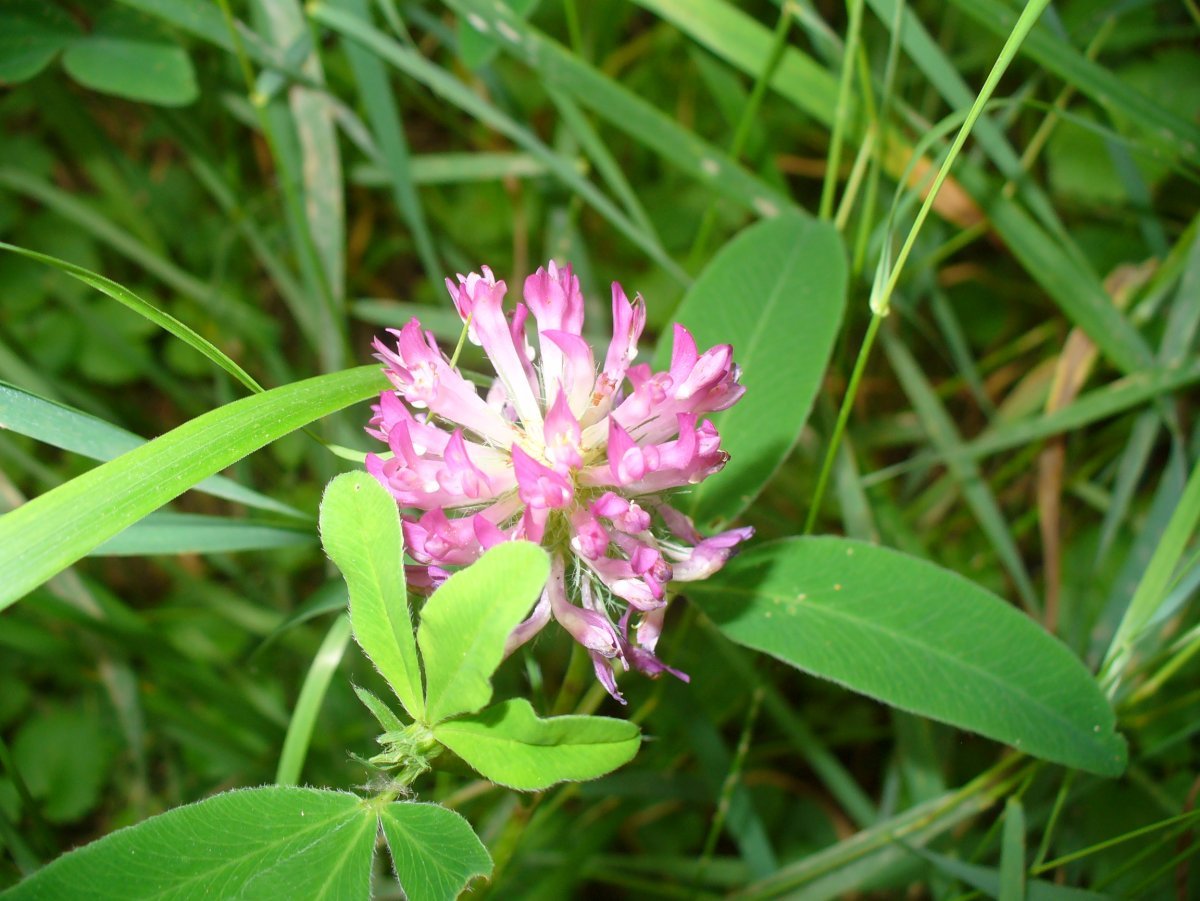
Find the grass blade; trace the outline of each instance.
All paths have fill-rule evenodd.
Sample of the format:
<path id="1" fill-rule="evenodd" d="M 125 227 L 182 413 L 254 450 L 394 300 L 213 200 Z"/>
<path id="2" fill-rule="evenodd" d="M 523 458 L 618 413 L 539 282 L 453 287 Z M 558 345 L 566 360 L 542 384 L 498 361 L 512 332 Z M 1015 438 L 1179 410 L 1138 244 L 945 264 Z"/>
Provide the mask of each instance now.
<path id="1" fill-rule="evenodd" d="M 14 253 L 55 268 L 100 291 L 177 337 L 212 361 L 252 391 L 259 392 L 264 390 L 260 384 L 227 355 L 186 325 L 112 280 L 84 268 L 55 257 L 0 242 L 0 249 Z"/>
<path id="2" fill-rule="evenodd" d="M 0 517 L 0 570 L 7 576 L 0 590 L 0 610 L 6 607 L 107 540 L 199 482 L 267 444 L 319 418 L 377 394 L 387 384 L 377 366 L 365 366 L 299 382 L 233 402 L 190 421 L 156 439 L 62 485 Z"/>
<path id="3" fill-rule="evenodd" d="M 67 451 L 101 462 L 109 461 L 145 443 L 140 436 L 91 415 L 43 398 L 15 386 L 0 381 L 0 427 Z M 311 518 L 300 511 L 221 476 L 214 476 L 197 484 L 194 490 L 239 503 L 301 519 Z"/>
<path id="4" fill-rule="evenodd" d="M 276 773 L 275 784 L 280 785 L 296 785 L 299 779 L 311 740 L 316 720 L 333 675 L 339 665 L 349 643 L 351 630 L 349 616 L 343 613 L 334 621 L 314 658 L 306 676 L 288 726 Z"/>

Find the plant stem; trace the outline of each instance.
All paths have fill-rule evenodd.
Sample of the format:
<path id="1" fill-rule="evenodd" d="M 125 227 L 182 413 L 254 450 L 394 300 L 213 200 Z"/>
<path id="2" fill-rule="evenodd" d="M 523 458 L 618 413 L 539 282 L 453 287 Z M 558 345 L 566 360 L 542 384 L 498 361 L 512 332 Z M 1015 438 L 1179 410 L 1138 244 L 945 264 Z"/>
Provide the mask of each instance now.
<path id="1" fill-rule="evenodd" d="M 848 421 L 849 415 L 883 316 L 873 313 L 859 350 L 858 356 L 840 408 L 833 432 L 824 458 L 805 523 L 804 534 L 812 534 L 820 507 L 829 479 L 840 442 Z"/>

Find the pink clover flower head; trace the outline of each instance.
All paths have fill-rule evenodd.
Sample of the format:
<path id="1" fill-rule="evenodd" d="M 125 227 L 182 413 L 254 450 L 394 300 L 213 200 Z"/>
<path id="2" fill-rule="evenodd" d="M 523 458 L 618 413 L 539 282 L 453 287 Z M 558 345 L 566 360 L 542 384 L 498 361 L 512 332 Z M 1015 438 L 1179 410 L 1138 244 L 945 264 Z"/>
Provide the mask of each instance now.
<path id="1" fill-rule="evenodd" d="M 661 662 L 654 652 L 664 622 L 670 584 L 707 578 L 721 568 L 753 530 L 742 527 L 704 538 L 689 518 L 667 502 L 671 492 L 693 486 L 719 471 L 728 461 L 715 426 L 702 416 L 734 405 L 744 392 L 729 344 L 700 351 L 688 329 L 676 324 L 670 367 L 661 373 L 634 362 L 647 311 L 640 295 L 630 301 L 617 283 L 612 286 L 613 334 L 600 362 L 583 336 L 584 301 L 571 267 L 550 263 L 525 280 L 523 300 L 507 313 L 502 307 L 508 288 L 487 269 L 445 283 L 473 343 L 480 345 L 495 370 L 495 382 L 483 395 L 461 375 L 415 318 L 374 345 L 394 390 L 382 393 L 367 430 L 391 452 L 367 455 L 366 469 L 392 493 L 401 509 L 406 548 L 417 565 L 409 568 L 410 584 L 430 591 L 446 579 L 449 567 L 468 565 L 494 544 L 519 538 L 541 544 L 551 553 L 551 575 L 538 603 L 507 641 L 510 653 L 555 619 L 591 655 L 599 681 L 620 702 L 613 664 L 655 676 L 665 671 L 685 680 L 689 677 Z"/>

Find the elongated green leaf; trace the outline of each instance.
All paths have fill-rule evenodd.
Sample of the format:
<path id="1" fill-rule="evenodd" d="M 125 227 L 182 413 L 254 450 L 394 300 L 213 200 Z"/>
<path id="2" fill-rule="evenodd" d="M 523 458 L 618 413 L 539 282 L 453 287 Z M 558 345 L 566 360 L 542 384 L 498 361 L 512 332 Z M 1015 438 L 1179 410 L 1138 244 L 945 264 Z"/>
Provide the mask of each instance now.
<path id="1" fill-rule="evenodd" d="M 86 413 L 44 398 L 16 386 L 0 382 L 0 427 L 50 445 L 102 462 L 111 460 L 145 443 L 140 436 Z M 301 519 L 309 518 L 300 511 L 221 476 L 214 476 L 197 484 L 194 490 L 260 509 L 268 510 Z"/>
<path id="2" fill-rule="evenodd" d="M 383 64 L 379 58 L 355 42 L 347 41 L 345 48 L 367 116 L 380 151 L 380 161 L 392 191 L 393 198 L 411 233 L 427 277 L 432 285 L 438 285 L 443 275 L 419 196 L 415 188 L 411 154 L 396 101 Z M 368 0 L 334 0 L 341 6 L 364 20 L 369 19 Z"/>
<path id="3" fill-rule="evenodd" d="M 771 53 L 772 31 L 736 5 L 722 0 L 634 0 L 638 5 L 669 21 L 682 32 L 735 66 L 755 76 Z M 787 47 L 771 80 L 770 87 L 823 124 L 832 126 L 838 114 L 838 83 L 830 71 L 794 47 Z"/>
<path id="4" fill-rule="evenodd" d="M 1003 767 L 996 767 L 969 785 L 956 788 L 941 796 L 884 818 L 827 848 L 784 865 L 774 874 L 758 882 L 742 887 L 741 895 L 748 899 L 765 899 L 796 895 L 801 887 L 805 897 L 832 899 L 860 889 L 916 848 L 924 846 L 961 823 L 967 822 L 992 806 L 1004 788 L 1010 789 L 1022 775 L 1012 775 Z"/>
<path id="5" fill-rule="evenodd" d="M 313 543 L 315 536 L 312 530 L 277 525 L 258 521 L 194 514 L 160 512 L 151 514 L 91 551 L 91 556 L 126 556 L 224 553 L 298 546 Z"/>
<path id="6" fill-rule="evenodd" d="M 134 100 L 169 106 L 190 104 L 198 95 L 194 71 L 187 53 L 153 20 L 135 11 L 119 7 L 109 7 L 99 13 L 89 34 L 73 43 L 64 53 L 63 66 L 76 81 L 92 89 Z"/>
<path id="7" fill-rule="evenodd" d="M 396 874 L 409 901 L 454 901 L 474 876 L 489 876 L 493 868 L 490 856 L 466 820 L 456 813 L 438 805 L 396 802 L 380 810 L 380 821 L 391 853 Z"/>
<path id="8" fill-rule="evenodd" d="M 333 119 L 333 108 L 324 86 L 324 75 L 319 49 L 308 40 L 308 26 L 299 0 L 257 0 L 262 28 L 270 42 L 283 56 L 294 56 L 298 47 L 311 47 L 297 64 L 316 88 L 293 84 L 287 91 L 288 108 L 296 140 L 296 157 L 279 155 L 280 163 L 286 163 L 302 188 L 303 210 L 307 228 L 328 293 L 335 306 L 340 306 L 344 298 L 344 213 L 342 168 Z M 279 124 L 288 121 L 279 107 Z M 275 73 L 266 73 L 265 78 L 273 78 Z"/>
<path id="9" fill-rule="evenodd" d="M 398 44 L 356 17 L 317 1 L 309 7 L 310 18 L 359 42 L 383 60 L 421 82 L 437 94 L 485 124 L 505 135 L 545 164 L 548 170 L 579 195 L 614 226 L 681 283 L 689 283 L 687 273 L 591 182 L 580 174 L 574 163 L 546 146 L 533 132 L 482 98 L 452 75 L 411 50 Z M 780 205 L 772 202 L 771 209 L 778 210 Z"/>
<path id="10" fill-rule="evenodd" d="M 683 506 L 708 528 L 734 518 L 752 502 L 762 487 L 787 456 L 802 430 L 826 369 L 845 309 L 846 269 L 840 237 L 830 224 L 787 214 L 744 230 L 719 252 L 686 295 L 676 315 L 692 332 L 701 350 L 720 343 L 732 343 L 734 360 L 741 368 L 746 395 L 730 409 L 713 417 L 731 459 L 724 471 L 679 497 Z M 656 352 L 656 368 L 665 367 L 670 359 L 665 341 Z"/>
<path id="11" fill-rule="evenodd" d="M 789 196 L 746 170 L 725 153 L 586 62 L 566 48 L 537 31 L 503 5 L 480 0 L 449 0 L 449 5 L 464 15 L 473 28 L 498 34 L 503 51 L 513 54 L 537 71 L 548 84 L 568 94 L 638 142 L 657 152 L 664 160 L 743 207 L 768 217 L 786 210 L 799 211 Z M 752 75 L 761 67 L 763 56 L 758 55 Z"/>
<path id="12" fill-rule="evenodd" d="M 343 657 L 350 638 L 350 619 L 344 614 L 336 619 L 329 629 L 308 670 L 289 723 L 276 772 L 276 783 L 280 785 L 295 785 L 299 779 L 311 740 L 316 721 L 332 678 Z"/>
<path id="13" fill-rule="evenodd" d="M 998 901 L 1022 901 L 1026 897 L 1025 836 L 1025 819 L 1023 806 L 1018 798 L 1009 798 L 1006 804 L 1002 837 L 1001 858 L 999 872 L 1000 881 L 998 897 Z"/>
<path id="14" fill-rule="evenodd" d="M 1160 606 L 1167 598 L 1172 579 L 1200 520 L 1200 463 L 1192 469 L 1184 490 L 1158 543 L 1133 596 L 1125 610 L 1105 657 L 1104 672 L 1112 687 L 1123 674 L 1121 670 L 1127 663 L 1132 646 Z"/>
<path id="15" fill-rule="evenodd" d="M 239 400 L 201 416 L 30 501 L 0 518 L 0 571 L 6 575 L 0 590 L 0 610 L 113 536 L 199 482 L 267 444 L 319 418 L 377 393 L 387 384 L 377 366 L 365 366 L 302 381 Z"/>
<path id="16" fill-rule="evenodd" d="M 402 536 L 396 501 L 373 477 L 363 471 L 339 475 L 326 488 L 320 511 L 320 529 L 325 550 L 342 572 L 349 588 L 351 617 L 356 640 L 396 693 L 408 713 L 417 721 L 424 716 L 422 681 L 402 565 Z"/>
<path id="17" fill-rule="evenodd" d="M 958 575 L 888 549 L 846 539 L 825 537 L 782 540 L 763 545 L 736 558 L 717 576 L 689 587 L 688 594 L 731 639 L 888 704 L 980 733 L 1031 754 L 1102 775 L 1118 775 L 1125 766 L 1125 745 L 1115 730 L 1115 718 L 1094 680 L 1076 657 L 1038 625 L 985 590 Z"/>
<path id="18" fill-rule="evenodd" d="M 528 542 L 505 542 L 486 552 L 478 561 L 454 575 L 432 594 L 423 609 L 417 637 L 425 667 L 427 721 L 432 724 L 451 716 L 478 711 L 490 701 L 492 694 L 490 678 L 502 661 L 505 643 L 511 631 L 528 615 L 546 583 L 549 570 L 548 556 L 542 549 Z"/>
<path id="19" fill-rule="evenodd" d="M 209 897 L 337 899 L 364 899 L 369 896 L 371 864 L 377 827 L 376 813 L 353 794 L 289 787 L 265 787 L 229 792 L 173 810 L 117 832 L 58 859 L 4 895 L 9 899 L 74 898 L 121 901 L 132 898 L 182 899 Z"/>
<path id="20" fill-rule="evenodd" d="M 1134 122 L 1150 136 L 1165 143 L 1173 150 L 1194 161 L 1200 159 L 1200 126 L 1177 115 L 1165 104 L 1156 102 L 1074 48 L 1044 25 L 1032 30 L 1021 51 L 1047 70 L 1056 74 L 1116 116 Z M 1018 14 L 999 0 L 952 0 L 953 5 L 980 25 L 1002 38 L 1008 35 Z"/>
<path id="21" fill-rule="evenodd" d="M 59 52 L 79 36 L 79 27 L 65 10 L 38 0 L 10 0 L 0 6 L 0 84 L 10 85 L 30 79 L 48 65 Z"/>
<path id="22" fill-rule="evenodd" d="M 0 242 L 0 250 L 6 250 L 53 267 L 106 294 L 180 339 L 220 366 L 253 392 L 265 389 L 229 357 L 185 324 L 154 306 L 114 281 L 84 268 L 54 257 Z"/>
<path id="23" fill-rule="evenodd" d="M 435 725 L 433 731 L 436 738 L 487 779 L 518 790 L 535 791 L 563 781 L 584 781 L 604 775 L 632 759 L 640 746 L 640 729 L 632 722 L 605 717 L 585 716 L 564 716 L 540 719 L 527 700 L 517 698 L 495 705 L 480 712 Z"/>
<path id="24" fill-rule="evenodd" d="M 538 178 L 548 174 L 549 170 L 542 162 L 531 154 L 523 152 L 448 152 L 415 155 L 410 158 L 410 176 L 416 185 L 441 184 L 456 184 L 464 182 L 502 180 L 508 178 Z M 355 183 L 373 187 L 390 185 L 391 177 L 389 171 L 381 166 L 363 164 L 352 168 L 351 178 Z"/>
<path id="25" fill-rule="evenodd" d="M 990 897 L 998 897 L 1000 893 L 1000 875 L 996 869 L 969 863 L 924 849 L 910 848 L 915 853 L 924 858 L 940 870 Z M 1031 878 L 1025 885 L 1027 901 L 1110 901 L 1112 896 L 1084 889 L 1061 885 Z"/>
<path id="26" fill-rule="evenodd" d="M 1040 612 L 1041 603 L 1025 567 L 1023 559 L 991 487 L 972 460 L 952 455 L 963 444 L 953 419 L 943 405 L 912 354 L 904 344 L 885 331 L 883 341 L 888 358 L 934 447 L 947 458 L 950 473 L 999 559 L 1013 580 L 1023 605 L 1031 611 Z"/>

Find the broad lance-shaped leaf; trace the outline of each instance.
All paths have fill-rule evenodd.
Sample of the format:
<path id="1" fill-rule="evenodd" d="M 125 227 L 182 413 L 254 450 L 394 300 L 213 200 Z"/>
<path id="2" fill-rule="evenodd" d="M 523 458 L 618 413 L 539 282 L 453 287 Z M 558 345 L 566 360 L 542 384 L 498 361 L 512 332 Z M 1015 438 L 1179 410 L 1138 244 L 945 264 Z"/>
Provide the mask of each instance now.
<path id="1" fill-rule="evenodd" d="M 451 716 L 478 711 L 490 701 L 492 694 L 490 678 L 502 661 L 505 643 L 510 632 L 528 615 L 548 579 L 549 563 L 546 553 L 536 545 L 523 541 L 502 543 L 486 552 L 478 561 L 455 574 L 433 593 L 423 609 L 417 638 L 425 667 L 427 723 L 436 723 Z"/>
<path id="2" fill-rule="evenodd" d="M 466 820 L 455 812 L 434 804 L 396 802 L 380 809 L 380 820 L 391 854 L 396 875 L 409 901 L 447 901 L 457 898 L 473 877 L 490 875 L 492 868 L 492 859 Z"/>
<path id="3" fill-rule="evenodd" d="M 413 720 L 424 718 L 422 682 L 402 565 L 402 537 L 397 505 L 389 493 L 366 472 L 351 472 L 338 476 L 327 485 L 320 509 L 320 530 L 324 549 L 343 574 L 349 588 L 351 621 L 356 640 L 391 686 Z"/>
<path id="4" fill-rule="evenodd" d="M 688 586 L 688 595 L 730 639 L 894 706 L 976 732 L 1052 761 L 1107 776 L 1120 775 L 1127 759 L 1124 741 L 1115 731 L 1115 717 L 1089 672 L 1066 647 L 1026 616 L 976 584 L 928 562 L 865 543 L 832 537 L 785 539 L 760 546 L 736 558 L 716 577 Z"/>
<path id="5" fill-rule="evenodd" d="M 527 700 L 517 698 L 495 705 L 475 714 L 454 719 L 433 727 L 434 737 L 487 779 L 518 790 L 539 790 L 562 781 L 581 781 L 597 778 L 625 764 L 635 756 L 640 746 L 640 729 L 629 721 L 594 716 L 564 716 L 539 719 Z"/>
<path id="6" fill-rule="evenodd" d="M 748 507 L 785 458 L 800 435 L 822 381 L 843 316 L 846 291 L 846 261 L 840 237 L 832 225 L 789 213 L 747 228 L 721 249 L 689 290 L 676 313 L 676 319 L 691 331 L 701 349 L 724 343 L 733 345 L 733 359 L 741 368 L 746 395 L 728 410 L 711 417 L 731 458 L 722 472 L 680 496 L 680 503 L 706 531 L 732 519 Z M 655 369 L 665 368 L 670 359 L 669 340 L 663 340 L 656 352 Z"/>
<path id="7" fill-rule="evenodd" d="M 30 501 L 0 518 L 0 611 L 113 536 L 198 483 L 272 441 L 337 410 L 377 394 L 388 383 L 377 366 L 366 366 L 305 380 L 236 401 L 205 414 Z"/>
<path id="8" fill-rule="evenodd" d="M 53 898 L 86 898 L 98 901 L 125 901 L 132 898 L 183 899 L 200 898 L 368 898 L 378 818 L 373 808 L 349 793 L 290 787 L 265 787 L 224 793 L 156 816 L 64 855 L 5 894 L 6 901 Z"/>

